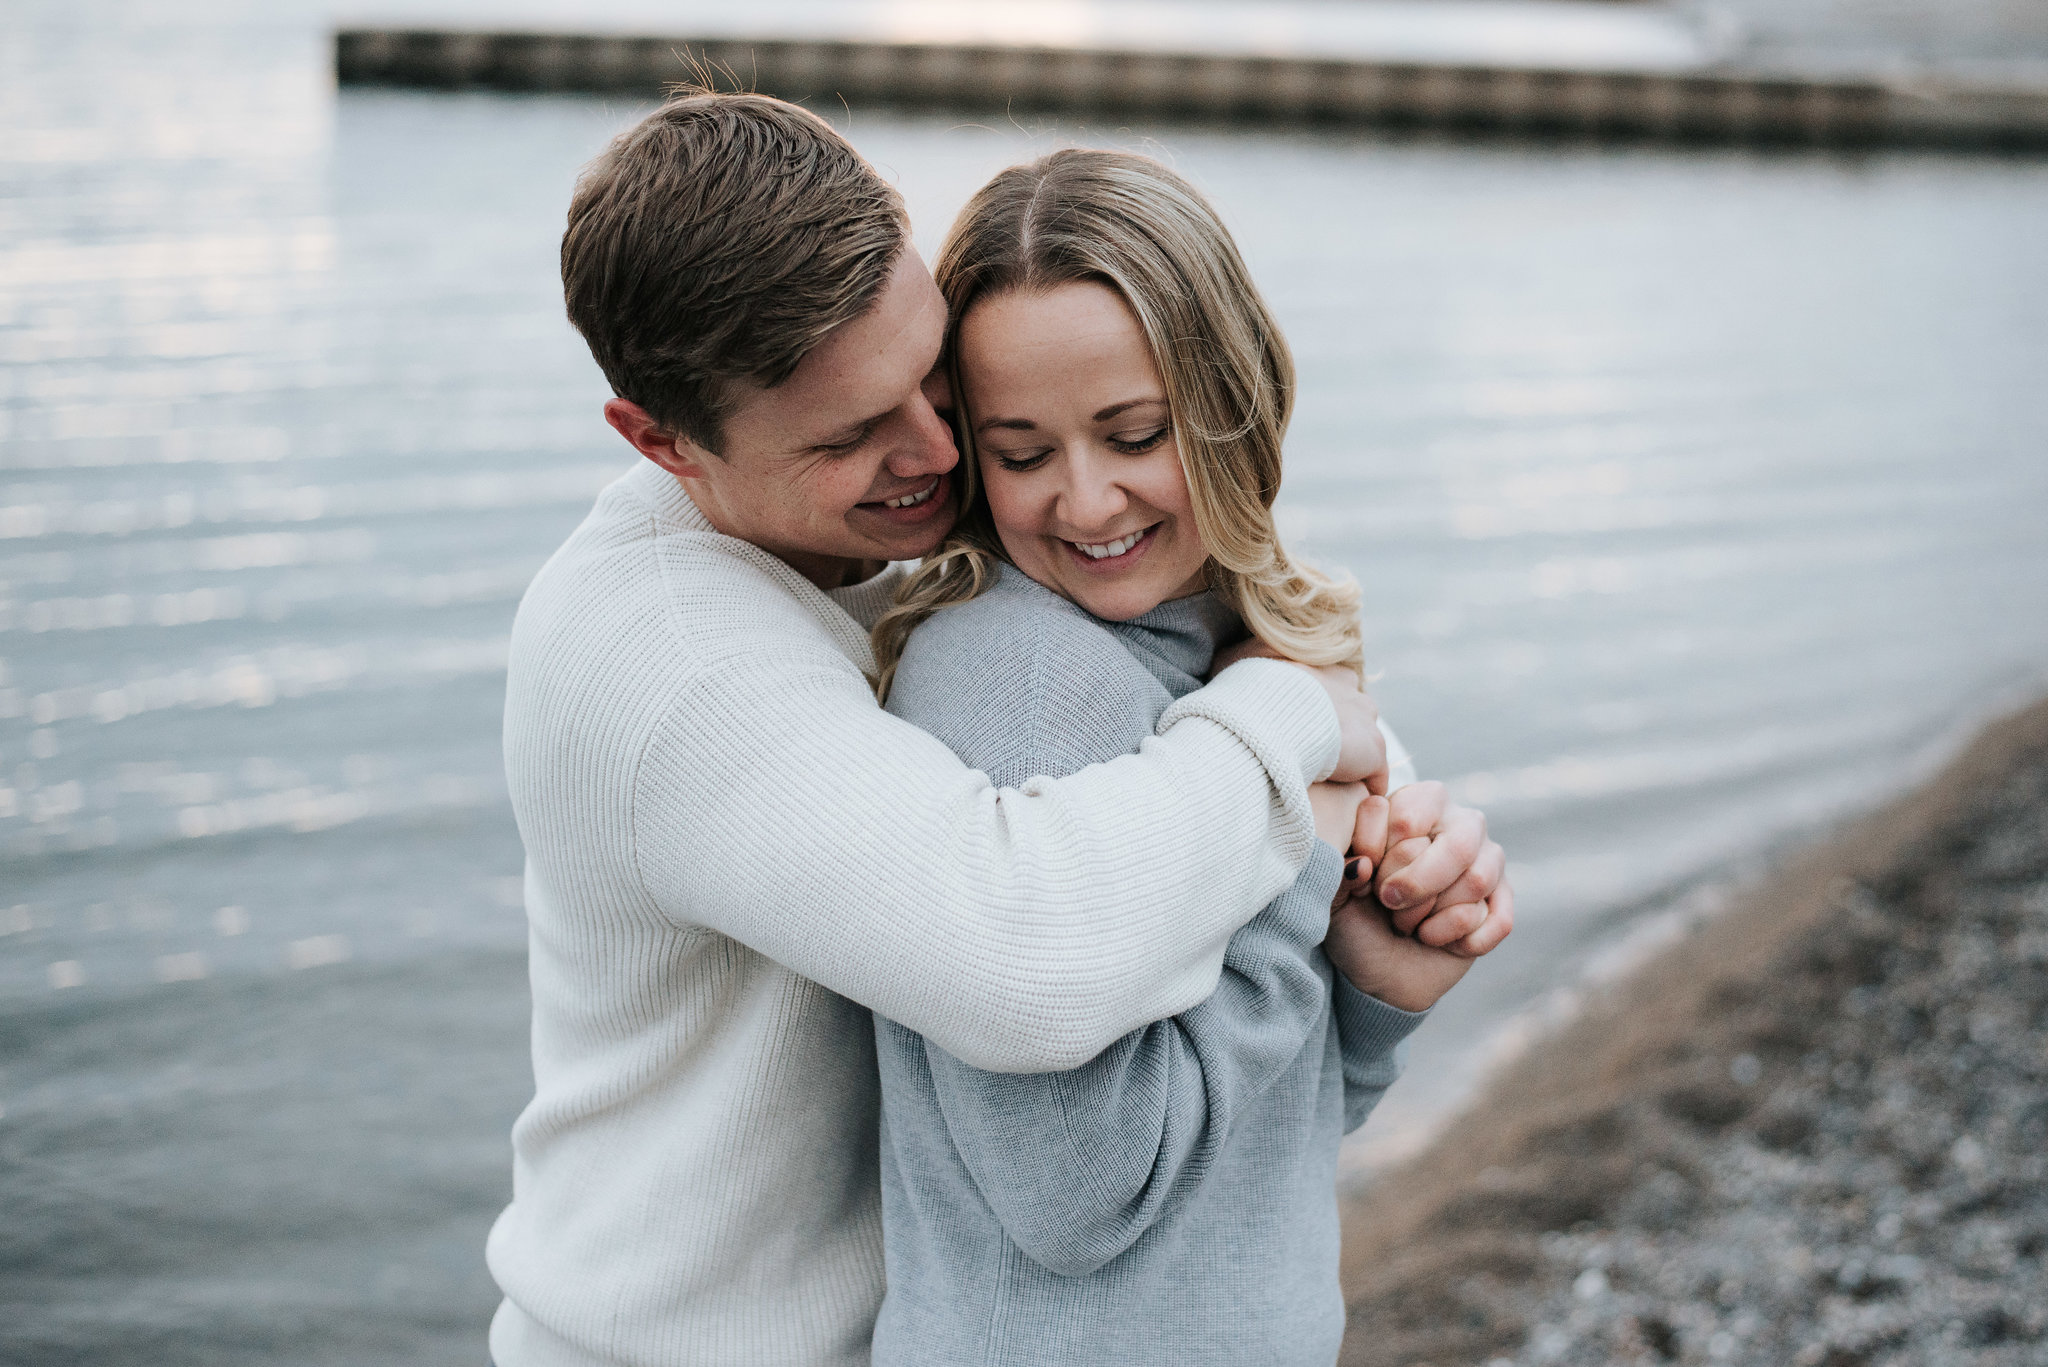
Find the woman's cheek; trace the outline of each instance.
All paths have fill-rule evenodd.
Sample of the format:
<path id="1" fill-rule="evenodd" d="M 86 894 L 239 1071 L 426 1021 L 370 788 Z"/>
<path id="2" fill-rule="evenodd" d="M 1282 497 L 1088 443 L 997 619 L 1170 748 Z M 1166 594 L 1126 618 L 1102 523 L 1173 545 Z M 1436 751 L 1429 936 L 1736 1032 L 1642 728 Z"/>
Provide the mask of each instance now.
<path id="1" fill-rule="evenodd" d="M 1028 515 L 1029 496 L 1024 473 L 1004 469 L 993 460 L 985 460 L 981 467 L 981 476 L 991 515 L 999 533 L 1005 536 L 1028 536 L 1033 532 Z"/>

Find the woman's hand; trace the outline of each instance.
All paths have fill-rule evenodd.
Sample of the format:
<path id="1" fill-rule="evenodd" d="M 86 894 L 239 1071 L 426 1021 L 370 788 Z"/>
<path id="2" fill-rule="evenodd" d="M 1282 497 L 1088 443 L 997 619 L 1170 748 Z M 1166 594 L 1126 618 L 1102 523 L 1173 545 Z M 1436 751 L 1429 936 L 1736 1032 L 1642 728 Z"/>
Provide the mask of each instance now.
<path id="1" fill-rule="evenodd" d="M 1399 1009 L 1412 1012 L 1427 1010 L 1463 977 L 1473 959 L 1445 949 L 1432 947 L 1394 930 L 1387 910 L 1366 892 L 1346 900 L 1334 911 L 1324 948 L 1334 967 L 1362 992 Z"/>

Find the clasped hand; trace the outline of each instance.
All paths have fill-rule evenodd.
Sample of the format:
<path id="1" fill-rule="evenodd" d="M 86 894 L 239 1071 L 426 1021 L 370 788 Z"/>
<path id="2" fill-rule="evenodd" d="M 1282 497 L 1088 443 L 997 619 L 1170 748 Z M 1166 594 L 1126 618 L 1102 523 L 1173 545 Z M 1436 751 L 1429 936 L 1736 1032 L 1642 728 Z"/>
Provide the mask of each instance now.
<path id="1" fill-rule="evenodd" d="M 1412 783 L 1389 795 L 1386 753 L 1376 707 L 1347 667 L 1313 667 L 1290 661 L 1318 676 L 1338 716 L 1341 754 L 1331 779 L 1309 788 L 1319 837 L 1346 854 L 1346 874 L 1336 896 L 1325 948 L 1333 963 L 1359 990 L 1406 1011 L 1427 1010 L 1464 975 L 1473 960 L 1496 948 L 1513 929 L 1513 893 L 1504 879 L 1505 852 L 1488 837 L 1483 813 L 1451 802 L 1443 783 Z M 1254 637 L 1217 656 L 1215 670 L 1248 657 L 1286 658 Z"/>
<path id="2" fill-rule="evenodd" d="M 1513 894 L 1504 879 L 1505 857 L 1502 848 L 1488 837 L 1483 813 L 1451 802 L 1443 784 L 1433 781 L 1410 784 L 1385 797 L 1371 792 L 1365 783 L 1319 783 L 1309 790 L 1319 836 L 1346 853 L 1346 870 L 1335 900 L 1325 952 L 1356 988 L 1402 1010 L 1417 1011 L 1429 1008 L 1464 975 L 1473 960 L 1495 949 L 1513 929 Z"/>

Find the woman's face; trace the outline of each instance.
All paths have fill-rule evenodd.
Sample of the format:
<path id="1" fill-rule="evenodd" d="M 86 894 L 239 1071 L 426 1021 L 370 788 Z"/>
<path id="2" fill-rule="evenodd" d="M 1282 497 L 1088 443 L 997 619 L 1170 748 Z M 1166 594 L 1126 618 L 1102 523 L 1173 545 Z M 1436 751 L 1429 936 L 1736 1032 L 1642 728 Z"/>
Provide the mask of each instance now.
<path id="1" fill-rule="evenodd" d="M 1072 283 L 1042 292 L 1010 292 L 974 304 L 959 326 L 958 361 L 983 487 L 1003 549 L 1020 571 L 1100 618 L 1127 621 L 1170 599 L 1201 590 L 1207 554 L 1196 527 L 1164 388 L 1139 323 L 1117 294 L 1098 283 Z"/>

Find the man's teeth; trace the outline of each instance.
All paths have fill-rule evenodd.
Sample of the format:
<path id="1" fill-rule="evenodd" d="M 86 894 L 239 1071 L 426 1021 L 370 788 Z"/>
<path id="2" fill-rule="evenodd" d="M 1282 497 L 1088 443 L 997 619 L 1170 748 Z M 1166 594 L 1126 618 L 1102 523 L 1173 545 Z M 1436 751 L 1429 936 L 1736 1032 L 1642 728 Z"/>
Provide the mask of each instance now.
<path id="1" fill-rule="evenodd" d="M 1120 540 L 1099 544 L 1071 543 L 1088 556 L 1095 559 L 1111 558 L 1126 553 L 1136 545 L 1150 529 L 1148 528 L 1130 534 Z"/>
<path id="2" fill-rule="evenodd" d="M 928 500 L 936 491 L 939 481 L 935 479 L 923 490 L 895 499 L 884 501 L 884 506 L 893 509 L 905 508 L 917 506 Z"/>

